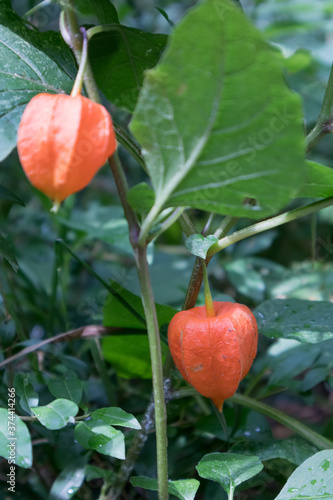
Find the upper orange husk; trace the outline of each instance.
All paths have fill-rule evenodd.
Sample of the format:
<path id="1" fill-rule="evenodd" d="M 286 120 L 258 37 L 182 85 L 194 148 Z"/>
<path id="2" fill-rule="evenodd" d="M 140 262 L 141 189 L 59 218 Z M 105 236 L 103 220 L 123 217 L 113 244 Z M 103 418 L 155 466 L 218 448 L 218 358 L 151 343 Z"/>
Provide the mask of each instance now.
<path id="1" fill-rule="evenodd" d="M 116 140 L 111 117 L 105 108 L 80 95 L 75 97 L 62 94 L 49 94 L 43 93 L 35 96 L 28 104 L 23 114 L 18 132 L 18 152 L 21 164 L 31 184 L 55 201 L 60 202 L 70 195 L 84 188 L 92 179 L 99 169 L 114 152 L 116 148 Z"/>

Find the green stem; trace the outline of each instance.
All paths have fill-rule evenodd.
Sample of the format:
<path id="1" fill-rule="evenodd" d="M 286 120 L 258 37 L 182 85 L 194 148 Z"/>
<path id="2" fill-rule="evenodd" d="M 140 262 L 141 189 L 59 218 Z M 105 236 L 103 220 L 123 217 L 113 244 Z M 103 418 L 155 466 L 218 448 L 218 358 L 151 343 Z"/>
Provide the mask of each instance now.
<path id="1" fill-rule="evenodd" d="M 182 215 L 182 216 L 180 219 L 180 224 L 183 231 L 187 238 L 193 234 L 197 233 L 196 229 L 190 218 L 186 212 L 185 211 Z"/>
<path id="2" fill-rule="evenodd" d="M 215 317 L 215 311 L 214 309 L 212 297 L 209 285 L 207 270 L 205 261 L 202 258 L 202 265 L 204 284 L 205 303 L 206 309 L 206 316 L 209 317 Z"/>
<path id="3" fill-rule="evenodd" d="M 123 26 L 118 23 L 109 23 L 111 24 L 106 24 L 98 26 L 95 26 L 91 28 L 87 31 L 88 39 L 90 40 L 94 35 L 105 32 L 115 31 L 119 31 L 121 32 L 124 28 Z"/>
<path id="4" fill-rule="evenodd" d="M 203 278 L 202 260 L 200 257 L 196 257 L 187 291 L 184 303 L 182 309 L 187 310 L 193 308 L 195 305 L 200 291 Z"/>
<path id="5" fill-rule="evenodd" d="M 144 246 L 147 240 L 149 232 L 155 220 L 159 214 L 162 208 L 162 207 L 161 203 L 159 203 L 154 205 L 143 222 L 141 226 L 138 242 L 140 246 Z"/>
<path id="6" fill-rule="evenodd" d="M 155 418 L 157 457 L 158 484 L 159 500 L 168 500 L 168 474 L 167 451 L 166 418 L 166 408 L 164 395 L 163 372 L 163 366 L 161 352 L 159 329 L 154 299 L 147 260 L 146 251 L 146 247 L 137 247 L 135 251 L 137 267 L 146 319 L 150 350 L 153 380 L 153 391 L 155 407 Z"/>
<path id="7" fill-rule="evenodd" d="M 52 0 L 44 0 L 38 4 L 25 13 L 23 17 L 26 18 L 30 17 L 42 8 L 49 6 L 52 2 Z"/>
<path id="8" fill-rule="evenodd" d="M 124 212 L 125 217 L 128 223 L 130 234 L 130 240 L 133 246 L 137 243 L 137 241 L 140 229 L 138 224 L 136 215 L 127 200 L 127 194 L 129 189 L 125 175 L 117 153 L 116 151 L 108 160 L 116 185 L 117 189 Z"/>
<path id="9" fill-rule="evenodd" d="M 117 123 L 113 121 L 114 128 L 116 133 L 117 140 L 131 155 L 147 173 L 147 168 L 143 157 L 140 149 L 135 143 Z"/>
<path id="10" fill-rule="evenodd" d="M 322 436 L 297 420 L 282 412 L 268 405 L 237 393 L 228 400 L 255 411 L 268 417 L 280 423 L 313 444 L 320 449 L 333 449 L 333 441 L 330 440 Z M 172 399 L 180 399 L 184 397 L 192 397 L 197 392 L 193 389 L 187 388 L 178 391 L 172 394 Z"/>
<path id="11" fill-rule="evenodd" d="M 225 216 L 223 220 L 221 226 L 215 231 L 214 236 L 218 238 L 222 236 L 226 236 L 239 219 L 240 218 Z"/>
<path id="12" fill-rule="evenodd" d="M 239 394 L 236 394 L 229 399 L 237 404 L 239 404 L 248 408 L 256 411 L 278 422 L 292 430 L 296 433 L 312 443 L 320 449 L 333 449 L 333 442 L 317 433 L 298 421 L 282 412 L 263 403 Z"/>
<path id="13" fill-rule="evenodd" d="M 178 207 L 172 212 L 168 218 L 163 221 L 157 229 L 157 232 L 151 235 L 151 238 L 149 238 L 149 242 L 156 239 L 170 227 L 180 218 L 183 213 L 185 209 L 184 207 Z"/>
<path id="14" fill-rule="evenodd" d="M 211 257 L 216 254 L 216 253 L 233 244 L 244 239 L 297 219 L 311 214 L 326 207 L 333 205 L 333 196 L 302 207 L 282 214 L 277 216 L 255 224 L 251 226 L 247 227 L 221 239 L 214 245 L 210 249 L 207 256 Z"/>
<path id="15" fill-rule="evenodd" d="M 82 50 L 78 73 L 77 73 L 73 88 L 72 87 L 71 97 L 75 97 L 81 94 L 82 86 L 87 63 L 88 51 L 88 43 L 87 39 L 86 30 L 83 28 L 81 28 L 81 32 L 83 37 Z"/>
<path id="16" fill-rule="evenodd" d="M 214 213 L 211 213 L 209 216 L 207 221 L 201 233 L 203 236 L 207 236 L 208 235 L 215 215 Z"/>
<path id="17" fill-rule="evenodd" d="M 203 278 L 202 262 L 201 258 L 197 257 L 193 268 L 192 273 L 187 291 L 186 297 L 183 306 L 183 310 L 191 309 L 195 306 L 200 290 Z M 222 236 L 226 236 L 230 230 L 238 220 L 238 218 L 228 217 L 227 215 L 224 219 L 219 229 L 215 233 L 216 237 Z M 211 257 L 206 258 L 206 264 L 207 266 L 211 258 Z M 195 233 L 184 233 L 188 236 Z M 193 223 L 190 221 L 191 225 Z M 184 227 L 182 226 L 184 232 Z"/>
<path id="18" fill-rule="evenodd" d="M 63 37 L 66 42 L 71 48 L 73 51 L 79 65 L 80 63 L 82 55 L 82 36 L 75 11 L 73 5 L 72 0 L 66 0 L 64 3 L 64 11 L 65 15 L 62 15 L 60 19 L 60 30 Z M 97 103 L 101 102 L 98 88 L 95 82 L 91 66 L 88 57 L 84 74 L 84 82 L 87 93 L 90 99 Z"/>
<path id="19" fill-rule="evenodd" d="M 333 64 L 331 70 L 326 88 L 322 106 L 321 110 L 318 117 L 317 122 L 315 126 L 312 131 L 308 134 L 307 139 L 307 151 L 310 151 L 324 136 L 333 131 Z"/>
<path id="20" fill-rule="evenodd" d="M 21 419 L 20 420 L 27 422 L 38 422 L 38 418 L 37 417 L 29 416 L 24 416 L 18 415 L 16 414 L 17 417 Z M 88 419 L 90 417 L 90 413 L 89 413 L 76 417 L 74 417 L 75 421 L 76 422 L 80 422 L 80 421 Z M 49 440 L 45 441 L 48 442 L 48 441 Z"/>

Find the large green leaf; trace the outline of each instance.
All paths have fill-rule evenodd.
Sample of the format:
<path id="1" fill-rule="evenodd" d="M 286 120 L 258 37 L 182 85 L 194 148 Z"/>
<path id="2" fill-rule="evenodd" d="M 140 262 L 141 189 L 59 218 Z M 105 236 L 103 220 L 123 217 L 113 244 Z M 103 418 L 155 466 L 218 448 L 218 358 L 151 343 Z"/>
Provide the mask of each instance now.
<path id="1" fill-rule="evenodd" d="M 150 352 L 149 345 L 148 336 L 144 334 L 142 335 L 115 335 L 102 338 L 102 349 L 103 355 L 107 361 L 111 363 L 119 376 L 125 378 L 140 378 L 149 379 L 152 377 Z M 167 346 L 162 342 L 162 354 L 164 360 L 168 350 Z"/>
<path id="2" fill-rule="evenodd" d="M 299 466 L 289 478 L 286 484 L 275 500 L 292 500 L 311 499 L 333 500 L 333 450 L 326 450 L 317 453 L 307 460 L 300 466 Z"/>
<path id="3" fill-rule="evenodd" d="M 3 408 L 0 408 L 0 456 L 5 458 L 7 460 L 14 459 L 15 464 L 23 468 L 30 468 L 32 465 L 32 447 L 30 435 L 27 425 L 16 415 Z"/>
<path id="4" fill-rule="evenodd" d="M 307 161 L 306 166 L 306 180 L 304 184 L 301 188 L 299 194 L 298 192 L 298 197 L 313 197 L 315 198 L 328 197 L 333 195 L 333 169 L 327 166 L 311 161 Z"/>
<path id="5" fill-rule="evenodd" d="M 155 66 L 159 59 L 167 43 L 167 36 L 162 34 L 154 34 L 115 23 L 106 27 L 107 31 L 96 34 L 91 40 L 89 48 L 90 59 L 95 77 L 98 85 L 108 99 L 118 106 L 133 112 L 143 83 L 143 77 L 144 71 Z"/>
<path id="6" fill-rule="evenodd" d="M 311 301 L 296 299 L 272 299 L 274 300 L 264 301 L 254 312 L 257 320 L 259 333 L 271 338 L 278 338 L 293 339 L 308 343 L 316 343 L 331 339 L 333 338 L 333 303 L 324 301 Z"/>
<path id="7" fill-rule="evenodd" d="M 263 465 L 258 457 L 254 456 L 239 455 L 230 453 L 212 453 L 205 455 L 196 467 L 199 475 L 204 478 L 218 482 L 228 494 L 232 494 L 237 486 L 257 474 L 263 469 Z"/>
<path id="8" fill-rule="evenodd" d="M 52 32 L 40 33 L 27 27 L 9 6 L 1 6 L 0 15 L 0 156 L 0 161 L 8 156 L 16 144 L 17 129 L 25 106 L 35 95 L 42 92 L 55 93 L 65 92 L 70 93 L 73 83 L 73 78 L 75 74 L 75 63 L 72 53 L 61 37 L 59 33 Z"/>
<path id="9" fill-rule="evenodd" d="M 301 105 L 299 97 L 288 89 L 283 78 L 280 56 L 267 45 L 239 8 L 228 0 L 206 0 L 190 12 L 174 32 L 168 48 L 155 69 L 147 72 L 130 130 L 141 144 L 156 196 L 153 214 L 157 214 L 164 205 L 185 205 L 219 213 L 258 218 L 275 212 L 295 196 L 301 183 L 304 160 L 304 137 Z M 244 203 L 247 198 L 257 199 L 256 205 Z"/>

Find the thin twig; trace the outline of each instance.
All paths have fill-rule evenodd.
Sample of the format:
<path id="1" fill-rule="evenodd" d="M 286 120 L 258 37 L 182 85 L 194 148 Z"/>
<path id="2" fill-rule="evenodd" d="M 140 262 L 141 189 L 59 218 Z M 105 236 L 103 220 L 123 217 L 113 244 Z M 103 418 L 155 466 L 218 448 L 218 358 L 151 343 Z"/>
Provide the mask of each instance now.
<path id="1" fill-rule="evenodd" d="M 279 226 L 297 219 L 311 214 L 329 206 L 333 205 L 333 196 L 293 210 L 257 223 L 235 232 L 229 236 L 226 236 L 221 239 L 208 250 L 208 257 L 211 257 L 218 252 L 234 243 L 235 243 L 249 237 Z"/>
<path id="2" fill-rule="evenodd" d="M 106 327 L 99 325 L 90 325 L 82 327 L 66 332 L 62 333 L 50 338 L 48 338 L 24 349 L 18 353 L 6 359 L 0 363 L 0 369 L 5 367 L 7 365 L 12 363 L 18 359 L 31 353 L 40 350 L 47 345 L 68 340 L 80 338 L 89 338 L 115 334 L 117 332 L 118 334 L 121 328 L 111 327 Z"/>

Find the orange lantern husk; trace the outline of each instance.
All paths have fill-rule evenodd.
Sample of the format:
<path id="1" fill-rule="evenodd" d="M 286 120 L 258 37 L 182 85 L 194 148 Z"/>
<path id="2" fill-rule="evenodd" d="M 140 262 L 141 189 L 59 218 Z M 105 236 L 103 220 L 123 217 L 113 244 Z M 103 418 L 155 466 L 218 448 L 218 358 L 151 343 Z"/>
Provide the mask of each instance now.
<path id="1" fill-rule="evenodd" d="M 243 305 L 237 303 L 213 301 L 215 317 L 207 317 L 205 306 L 196 307 L 176 314 L 170 322 L 168 333 L 169 348 L 176 366 L 185 380 L 189 383 L 202 395 L 211 399 L 221 413 L 224 401 L 234 395 L 241 381 L 249 371 L 257 352 L 258 332 L 256 320 L 250 309 Z"/>
<path id="2" fill-rule="evenodd" d="M 62 94 L 51 94 L 43 93 L 35 96 L 28 104 L 23 114 L 18 132 L 18 152 L 21 164 L 31 184 L 44 193 L 58 204 L 70 195 L 86 187 L 100 168 L 114 152 L 117 145 L 111 117 L 104 107 L 81 95 L 73 96 Z"/>

